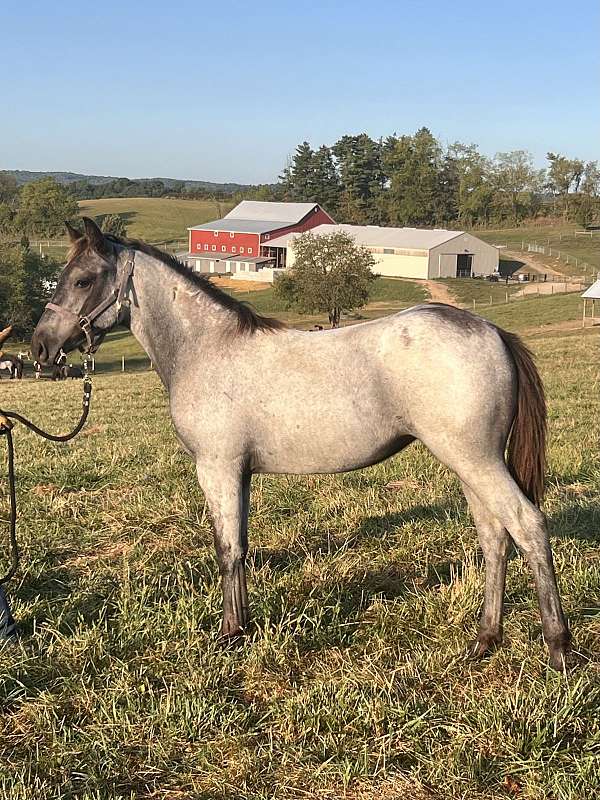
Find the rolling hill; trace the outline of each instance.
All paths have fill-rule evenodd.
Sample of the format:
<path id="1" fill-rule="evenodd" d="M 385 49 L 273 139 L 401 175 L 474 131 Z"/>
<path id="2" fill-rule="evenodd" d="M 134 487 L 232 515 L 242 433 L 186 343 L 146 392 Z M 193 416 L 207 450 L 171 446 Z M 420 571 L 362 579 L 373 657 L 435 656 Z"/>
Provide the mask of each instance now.
<path id="1" fill-rule="evenodd" d="M 123 176 L 103 176 L 82 174 L 66 171 L 39 171 L 17 170 L 0 170 L 0 174 L 14 176 L 18 186 L 47 177 L 52 177 L 59 183 L 66 185 L 81 181 L 86 181 L 92 184 L 101 185 L 118 179 Z M 231 194 L 249 188 L 246 184 L 242 184 L 229 182 L 221 183 L 206 181 L 156 177 L 158 178 L 146 178 L 134 179 L 143 182 L 160 180 L 169 188 L 183 183 L 186 189 L 205 189 L 211 191 Z"/>
<path id="2" fill-rule="evenodd" d="M 164 198 L 104 198 L 93 200 L 84 200 L 79 202 L 80 213 L 84 216 L 97 217 L 109 214 L 119 214 L 126 223 L 128 237 L 141 238 L 151 242 L 160 242 L 186 239 L 188 226 L 196 225 L 223 216 L 233 207 L 233 203 L 214 200 L 191 200 Z"/>

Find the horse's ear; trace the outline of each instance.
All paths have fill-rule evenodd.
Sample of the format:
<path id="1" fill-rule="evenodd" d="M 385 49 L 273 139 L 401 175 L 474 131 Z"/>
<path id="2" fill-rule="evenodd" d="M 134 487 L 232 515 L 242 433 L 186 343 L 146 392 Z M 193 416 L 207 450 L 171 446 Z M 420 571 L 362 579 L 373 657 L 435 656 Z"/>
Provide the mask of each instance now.
<path id="1" fill-rule="evenodd" d="M 103 233 L 96 223 L 88 217 L 83 217 L 85 235 L 88 241 L 89 246 L 96 252 L 100 254 L 106 254 L 110 248 L 108 246 Z"/>
<path id="2" fill-rule="evenodd" d="M 70 242 L 74 243 L 80 239 L 83 238 L 84 234 L 73 226 L 67 221 L 65 221 L 65 225 Z"/>

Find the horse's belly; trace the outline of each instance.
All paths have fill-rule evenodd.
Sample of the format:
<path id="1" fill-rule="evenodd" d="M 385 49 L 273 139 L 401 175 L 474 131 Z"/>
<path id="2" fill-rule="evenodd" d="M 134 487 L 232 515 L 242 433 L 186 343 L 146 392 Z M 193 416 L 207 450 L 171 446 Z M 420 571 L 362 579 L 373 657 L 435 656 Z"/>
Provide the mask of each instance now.
<path id="1" fill-rule="evenodd" d="M 358 441 L 351 439 L 341 439 L 333 442 L 329 436 L 316 436 L 312 439 L 302 440 L 287 437 L 277 445 L 255 446 L 252 468 L 254 472 L 265 473 L 308 474 L 317 473 L 334 473 L 345 472 L 367 467 L 380 462 L 400 451 L 414 441 L 414 437 L 406 433 L 388 435 L 384 437 L 363 437 Z"/>

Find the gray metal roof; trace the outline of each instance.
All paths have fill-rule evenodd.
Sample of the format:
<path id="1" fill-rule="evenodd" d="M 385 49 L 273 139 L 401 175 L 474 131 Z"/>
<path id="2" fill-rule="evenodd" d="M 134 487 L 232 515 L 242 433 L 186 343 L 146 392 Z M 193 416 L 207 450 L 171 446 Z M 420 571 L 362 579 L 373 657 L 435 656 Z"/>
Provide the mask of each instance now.
<path id="1" fill-rule="evenodd" d="M 238 219 L 262 221 L 280 224 L 282 221 L 287 225 L 298 223 L 314 209 L 317 203 L 309 203 L 273 202 L 244 200 L 240 203 L 226 215 L 225 219 Z"/>
<path id="2" fill-rule="evenodd" d="M 231 218 L 225 217 L 225 218 L 209 222 L 189 228 L 188 230 L 201 230 L 228 231 L 242 233 L 263 233 L 288 227 L 290 223 L 286 221 L 269 221 L 241 218 Z"/>
<path id="3" fill-rule="evenodd" d="M 600 299 L 600 275 L 597 280 L 581 295 L 583 298 Z"/>
<path id="4" fill-rule="evenodd" d="M 398 228 L 374 226 L 361 226 L 345 224 L 322 224 L 312 229 L 311 233 L 318 235 L 345 232 L 352 236 L 360 244 L 373 247 L 386 247 L 402 249 L 428 250 L 462 235 L 463 231 L 452 231 L 440 229 Z M 287 247 L 298 233 L 292 232 L 263 243 L 264 246 Z"/>

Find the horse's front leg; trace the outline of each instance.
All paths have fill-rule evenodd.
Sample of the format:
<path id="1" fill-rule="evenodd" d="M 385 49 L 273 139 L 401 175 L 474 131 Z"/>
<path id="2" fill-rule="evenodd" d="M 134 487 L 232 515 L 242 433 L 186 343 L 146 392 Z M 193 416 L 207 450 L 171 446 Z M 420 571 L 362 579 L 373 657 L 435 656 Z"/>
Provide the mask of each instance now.
<path id="1" fill-rule="evenodd" d="M 198 477 L 208 504 L 213 522 L 216 553 L 222 579 L 223 609 L 221 636 L 230 639 L 235 638 L 244 633 L 249 623 L 249 612 L 245 568 L 245 561 L 248 547 L 247 532 L 251 475 L 238 464 L 229 464 L 197 462 Z"/>

